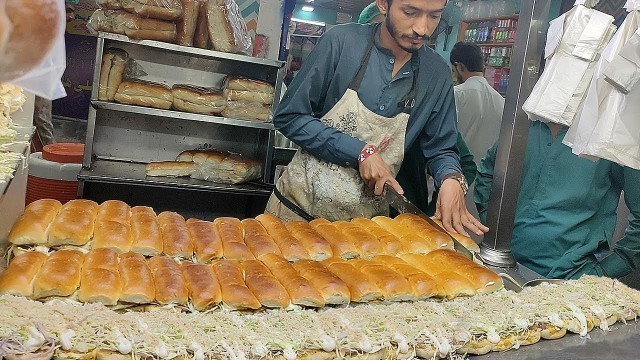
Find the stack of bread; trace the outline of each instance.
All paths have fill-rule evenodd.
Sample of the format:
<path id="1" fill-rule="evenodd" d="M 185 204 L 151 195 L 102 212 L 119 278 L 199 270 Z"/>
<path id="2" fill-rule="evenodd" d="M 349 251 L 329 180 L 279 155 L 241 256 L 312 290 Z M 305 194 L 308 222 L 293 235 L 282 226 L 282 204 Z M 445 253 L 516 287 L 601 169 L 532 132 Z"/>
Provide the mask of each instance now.
<path id="1" fill-rule="evenodd" d="M 222 116 L 231 118 L 247 120 L 270 121 L 272 116 L 272 111 L 271 106 L 274 100 L 274 86 L 266 82 L 239 77 L 234 77 L 230 76 L 225 79 L 225 84 L 223 94 L 227 101 L 226 107 L 222 112 Z"/>
<path id="2" fill-rule="evenodd" d="M 251 45 L 251 41 L 244 21 L 234 0 L 95 0 L 101 9 L 96 10 L 89 21 L 89 26 L 96 31 L 108 32 L 126 35 L 131 39 L 164 41 L 186 46 L 195 46 L 224 52 L 247 53 Z"/>

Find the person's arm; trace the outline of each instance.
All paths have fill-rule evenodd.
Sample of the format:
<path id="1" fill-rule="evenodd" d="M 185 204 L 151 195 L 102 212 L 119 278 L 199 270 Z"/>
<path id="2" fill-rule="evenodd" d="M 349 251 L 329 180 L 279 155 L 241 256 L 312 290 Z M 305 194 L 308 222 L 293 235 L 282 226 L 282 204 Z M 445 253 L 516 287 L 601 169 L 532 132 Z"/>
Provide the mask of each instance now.
<path id="1" fill-rule="evenodd" d="M 469 186 L 471 186 L 475 180 L 476 176 L 477 168 L 474 158 L 462 136 L 459 132 L 458 134 L 457 145 L 459 151 L 461 168 L 462 168 L 462 172 L 465 177 L 467 181 Z"/>
<path id="2" fill-rule="evenodd" d="M 477 172 L 474 191 L 474 199 L 479 215 L 481 221 L 486 224 L 486 220 L 487 212 L 491 190 L 494 171 L 496 153 L 497 149 L 497 142 L 487 151 L 487 155 L 480 161 Z"/>
<path id="3" fill-rule="evenodd" d="M 308 152 L 322 160 L 340 165 L 354 168 L 358 168 L 357 157 L 366 144 L 362 141 L 324 124 L 314 115 L 322 110 L 328 88 L 341 55 L 342 41 L 339 33 L 330 30 L 323 36 L 305 61 L 301 69 L 291 83 L 277 109 L 273 121 L 275 126 L 282 134 Z"/>

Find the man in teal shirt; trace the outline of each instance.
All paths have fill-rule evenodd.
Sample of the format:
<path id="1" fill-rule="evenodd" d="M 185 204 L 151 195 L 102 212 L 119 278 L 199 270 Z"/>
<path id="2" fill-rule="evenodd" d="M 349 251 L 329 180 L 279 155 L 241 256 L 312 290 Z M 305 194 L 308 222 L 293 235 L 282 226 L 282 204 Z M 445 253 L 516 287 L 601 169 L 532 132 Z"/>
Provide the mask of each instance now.
<path id="1" fill-rule="evenodd" d="M 511 244 L 511 249 L 517 261 L 544 276 L 552 278 L 577 278 L 584 274 L 598 275 L 619 278 L 635 270 L 640 263 L 640 171 L 619 165 L 607 160 L 593 161 L 577 157 L 568 146 L 561 143 L 568 129 L 562 125 L 533 122 L 530 127 L 520 190 L 516 211 Z M 474 197 L 481 219 L 485 223 L 496 156 L 496 145 L 494 145 L 479 165 Z M 626 204 L 630 211 L 628 227 L 623 238 L 618 240 L 610 251 L 616 220 L 616 209 L 623 190 Z"/>

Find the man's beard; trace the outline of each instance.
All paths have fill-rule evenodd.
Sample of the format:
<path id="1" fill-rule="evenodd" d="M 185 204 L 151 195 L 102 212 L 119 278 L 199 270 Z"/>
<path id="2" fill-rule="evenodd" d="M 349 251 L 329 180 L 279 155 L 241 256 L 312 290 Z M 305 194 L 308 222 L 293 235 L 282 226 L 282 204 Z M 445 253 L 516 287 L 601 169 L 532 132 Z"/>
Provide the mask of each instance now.
<path id="1" fill-rule="evenodd" d="M 418 51 L 424 44 L 427 39 L 427 36 L 422 37 L 423 41 L 419 46 L 415 47 L 406 47 L 401 44 L 399 40 L 403 37 L 403 35 L 399 35 L 397 30 L 391 18 L 391 14 L 389 11 L 384 21 L 388 31 L 393 39 L 401 49 L 405 51 L 410 53 L 414 53 Z M 417 35 L 414 37 L 418 37 Z"/>

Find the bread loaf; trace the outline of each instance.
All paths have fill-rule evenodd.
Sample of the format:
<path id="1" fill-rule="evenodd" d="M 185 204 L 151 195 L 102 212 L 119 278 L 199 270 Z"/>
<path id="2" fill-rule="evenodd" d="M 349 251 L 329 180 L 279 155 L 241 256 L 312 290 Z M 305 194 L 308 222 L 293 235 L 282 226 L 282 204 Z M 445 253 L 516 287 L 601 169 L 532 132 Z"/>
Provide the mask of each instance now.
<path id="1" fill-rule="evenodd" d="M 43 264 L 35 278 L 33 284 L 33 299 L 39 299 L 54 296 L 59 296 L 64 297 L 72 295 L 77 289 L 80 283 L 81 270 L 84 259 L 84 254 L 77 250 L 66 250 L 62 249 L 52 253 Z"/>
<path id="2" fill-rule="evenodd" d="M 262 105 L 247 101 L 228 101 L 225 108 L 221 113 L 222 116 L 228 118 L 242 120 L 266 122 L 271 121 L 272 117 L 272 108 L 268 105 Z"/>
<path id="3" fill-rule="evenodd" d="M 253 102 L 258 104 L 267 105 L 271 105 L 273 102 L 274 93 L 266 93 L 257 91 L 249 90 L 242 90 L 224 89 L 224 98 L 229 101 L 242 101 Z"/>
<path id="4" fill-rule="evenodd" d="M 412 287 L 415 295 L 415 300 L 422 300 L 433 297 L 444 297 L 445 293 L 439 286 L 435 279 L 429 275 L 410 265 L 398 257 L 383 255 L 374 257 L 372 261 L 385 265 L 405 277 Z"/>
<path id="5" fill-rule="evenodd" d="M 436 264 L 443 268 L 448 267 L 458 274 L 466 278 L 474 286 L 474 290 L 480 294 L 490 293 L 501 289 L 503 286 L 502 278 L 498 275 L 485 267 L 478 264 L 458 253 L 454 251 L 444 249 L 431 252 L 425 256 L 425 261 L 435 265 Z"/>
<path id="6" fill-rule="evenodd" d="M 125 35 L 128 27 L 135 27 L 135 22 L 137 21 L 138 17 L 125 11 L 115 11 L 106 15 L 111 23 L 113 33 Z M 112 32 L 105 30 L 101 30 L 103 31 Z"/>
<path id="7" fill-rule="evenodd" d="M 87 23 L 88 28 L 92 29 L 96 32 L 102 31 L 103 32 L 114 32 L 113 23 L 113 19 L 112 17 L 115 11 L 111 11 L 99 9 L 92 14 Z"/>
<path id="8" fill-rule="evenodd" d="M 181 257 L 187 259 L 191 258 L 193 255 L 193 244 L 184 218 L 180 215 L 174 212 L 165 211 L 158 215 L 158 222 L 161 228 L 163 240 L 163 250 L 164 254 L 173 257 Z"/>
<path id="9" fill-rule="evenodd" d="M 173 101 L 173 108 L 176 110 L 201 114 L 220 114 L 226 105 L 226 101 L 221 92 L 190 85 L 175 85 L 172 87 Z"/>
<path id="10" fill-rule="evenodd" d="M 380 289 L 376 283 L 366 275 L 347 262 L 337 258 L 324 260 L 323 262 L 329 270 L 347 284 L 352 302 L 367 302 L 382 299 L 383 295 Z"/>
<path id="11" fill-rule="evenodd" d="M 39 245 L 46 244 L 48 240 L 48 233 L 51 225 L 63 205 L 57 200 L 49 199 L 41 199 L 30 203 L 25 209 L 23 213 L 18 219 L 13 226 L 6 239 L 14 245 L 21 245 L 34 244 Z"/>
<path id="12" fill-rule="evenodd" d="M 257 260 L 249 260 L 242 263 L 245 276 L 245 282 L 247 286 L 263 306 L 274 308 L 285 308 L 289 306 L 291 300 L 284 286 L 274 277 L 269 269 L 261 262 Z"/>
<path id="13" fill-rule="evenodd" d="M 140 304 L 145 304 L 152 303 L 155 298 L 155 288 L 152 274 L 143 256 L 136 253 L 129 252 L 119 256 L 119 260 L 118 268 L 122 283 L 122 289 L 120 297 L 120 302 Z"/>
<path id="14" fill-rule="evenodd" d="M 382 245 L 380 243 L 375 237 L 355 224 L 344 221 L 337 221 L 332 224 L 343 234 L 345 241 L 351 242 L 355 247 L 361 257 L 369 258 L 383 253 Z"/>
<path id="15" fill-rule="evenodd" d="M 18 255 L 12 259 L 8 267 L 4 272 L 0 273 L 0 295 L 4 294 L 27 297 L 33 297 L 33 280 L 47 258 L 47 255 L 38 251 L 29 251 Z"/>
<path id="16" fill-rule="evenodd" d="M 63 205 L 51 226 L 49 231 L 48 242 L 48 246 L 70 245 L 83 246 L 92 238 L 94 230 L 94 224 L 98 208 L 98 204 L 89 200 L 78 199 L 70 201 Z"/>
<path id="17" fill-rule="evenodd" d="M 193 162 L 164 161 L 162 162 L 152 162 L 146 165 L 145 172 L 146 170 L 146 176 L 150 176 L 155 177 L 155 176 L 174 177 L 182 177 L 191 176 L 197 168 Z"/>
<path id="18" fill-rule="evenodd" d="M 224 305 L 232 309 L 258 309 L 261 305 L 260 303 L 246 285 L 243 278 L 243 272 L 240 263 L 236 260 L 231 260 L 223 259 L 212 262 L 212 267 L 221 286 L 222 298 Z"/>
<path id="19" fill-rule="evenodd" d="M 222 301 L 222 295 L 219 283 L 211 267 L 207 265 L 186 262 L 181 265 L 182 273 L 187 285 L 191 302 L 196 310 L 203 311 L 208 309 L 218 304 Z"/>
<path id="20" fill-rule="evenodd" d="M 223 247 L 223 255 L 225 259 L 231 259 L 243 261 L 248 260 L 255 259 L 255 257 L 244 242 L 243 237 L 243 230 L 241 221 L 237 218 L 225 217 L 219 217 L 214 220 L 214 224 L 216 225 Z"/>
<path id="21" fill-rule="evenodd" d="M 191 162 L 195 163 L 195 170 L 192 175 L 192 178 L 222 183 L 233 184 L 237 184 L 259 179 L 261 176 L 261 162 L 240 155 L 213 150 L 203 151 L 194 150 L 192 151 L 185 151 L 178 155 L 177 161 Z"/>
<path id="22" fill-rule="evenodd" d="M 194 246 L 194 250 L 198 263 L 207 263 L 214 259 L 222 258 L 223 254 L 223 246 L 217 228 L 214 223 L 200 220 L 194 218 L 187 220 L 186 224 Z"/>
<path id="23" fill-rule="evenodd" d="M 401 224 L 397 221 L 388 217 L 382 216 L 378 216 L 371 219 L 385 230 L 397 237 L 402 243 L 407 253 L 424 254 L 439 248 L 439 246 L 428 238 L 426 239 L 417 232 L 410 229 Z"/>
<path id="24" fill-rule="evenodd" d="M 256 80 L 240 77 L 230 76 L 225 79 L 225 89 L 229 90 L 250 91 L 258 92 L 268 94 L 274 94 L 275 90 L 273 85 L 263 81 Z"/>
<path id="25" fill-rule="evenodd" d="M 100 73 L 98 97 L 98 100 L 105 101 L 113 101 L 118 88 L 120 84 L 123 80 L 126 67 L 126 63 L 128 59 L 128 55 L 125 51 L 118 49 L 108 49 L 103 55 Z"/>
<path id="26" fill-rule="evenodd" d="M 260 222 L 251 218 L 242 220 L 242 225 L 244 229 L 244 241 L 247 246 L 255 257 L 259 259 L 262 255 L 271 253 L 279 255 L 282 255 L 279 248 L 263 226 L 262 226 Z"/>
<path id="27" fill-rule="evenodd" d="M 350 221 L 359 226 L 377 238 L 381 245 L 384 254 L 391 255 L 395 255 L 406 252 L 403 242 L 399 240 L 396 236 L 385 230 L 372 220 L 364 218 L 355 218 Z"/>
<path id="28" fill-rule="evenodd" d="M 333 255 L 345 259 L 357 258 L 360 255 L 353 244 L 345 239 L 341 232 L 331 223 L 325 219 L 317 219 L 312 221 L 308 224 L 330 244 Z"/>
<path id="29" fill-rule="evenodd" d="M 450 233 L 451 237 L 452 236 L 459 242 L 469 250 L 476 253 L 480 252 L 480 249 L 477 243 L 470 237 L 461 234 L 455 233 Z M 432 216 L 432 220 L 442 227 L 443 227 L 442 222 L 438 219 Z"/>
<path id="30" fill-rule="evenodd" d="M 163 241 L 161 229 L 155 213 L 151 207 L 138 206 L 131 209 L 131 228 L 132 242 L 131 251 L 148 256 L 156 256 L 161 254 L 163 250 Z"/>
<path id="31" fill-rule="evenodd" d="M 443 291 L 446 298 L 453 298 L 461 296 L 472 296 L 476 294 L 475 288 L 473 284 L 463 276 L 458 274 L 453 270 L 451 265 L 443 265 L 433 261 L 426 259 L 426 256 L 415 254 L 403 254 L 399 256 L 411 265 L 426 273 L 436 280 L 439 286 Z"/>
<path id="32" fill-rule="evenodd" d="M 222 52 L 245 53 L 251 47 L 251 40 L 244 20 L 241 15 L 237 4 L 231 0 L 208 0 L 207 14 L 209 31 L 210 38 L 214 49 Z"/>
<path id="33" fill-rule="evenodd" d="M 326 304 L 330 304 L 339 305 L 348 304 L 351 296 L 347 284 L 335 275 L 320 262 L 308 260 L 302 260 L 292 264 L 298 274 L 305 278 L 314 288 L 318 290 L 323 297 Z"/>
<path id="34" fill-rule="evenodd" d="M 200 5 L 198 0 L 182 0 L 181 2 L 183 11 L 183 15 L 178 20 L 176 24 L 177 26 L 177 32 L 176 43 L 179 45 L 188 46 L 192 46 Z"/>
<path id="35" fill-rule="evenodd" d="M 153 40 L 174 43 L 177 35 L 176 25 L 172 22 L 160 20 L 143 18 L 136 16 L 121 17 L 127 21 L 121 22 L 121 27 L 129 38 L 137 40 Z M 117 17 L 114 21 L 114 31 L 118 23 Z"/>
<path id="36" fill-rule="evenodd" d="M 312 260 L 319 261 L 332 257 L 333 253 L 330 244 L 306 222 L 302 221 L 292 221 L 285 224 L 287 229 L 299 242 L 307 251 Z"/>
<path id="37" fill-rule="evenodd" d="M 92 248 L 95 249 L 106 248 L 111 249 L 119 253 L 130 252 L 133 241 L 130 225 L 114 221 L 104 220 L 97 220 L 95 223 L 95 229 L 92 244 Z"/>
<path id="38" fill-rule="evenodd" d="M 183 9 L 180 0 L 164 0 L 160 1 L 154 0 L 126 0 L 122 5 L 125 10 L 138 15 L 143 18 L 150 18 L 170 21 L 174 21 L 180 19 L 183 13 Z"/>
<path id="39" fill-rule="evenodd" d="M 166 256 L 152 257 L 148 262 L 149 267 L 153 276 L 155 291 L 155 299 L 160 304 L 173 304 L 186 305 L 188 301 L 188 290 L 179 265 L 175 260 Z"/>
<path id="40" fill-rule="evenodd" d="M 170 109 L 173 103 L 173 99 L 171 89 L 165 85 L 146 81 L 136 80 L 128 80 L 121 83 L 114 97 L 114 101 L 125 104 L 144 106 L 162 109 Z"/>
<path id="41" fill-rule="evenodd" d="M 259 259 L 268 267 L 271 272 L 286 289 L 293 304 L 301 305 L 311 307 L 323 307 L 325 304 L 324 297 L 320 294 L 318 290 L 313 287 L 310 282 L 303 277 L 299 275 L 290 263 L 282 257 L 274 254 L 266 254 Z"/>
<path id="42" fill-rule="evenodd" d="M 361 259 L 355 259 L 350 261 L 355 267 L 369 277 L 373 281 L 376 283 L 382 292 L 385 300 L 390 301 L 406 301 L 413 300 L 415 297 L 412 286 L 409 283 L 403 276 L 384 265 L 378 264 L 372 261 Z"/>
<path id="43" fill-rule="evenodd" d="M 262 214 L 255 217 L 255 219 L 261 223 L 278 246 L 283 257 L 289 261 L 296 261 L 311 258 L 309 254 L 296 238 L 291 235 L 281 220 L 270 214 Z"/>
<path id="44" fill-rule="evenodd" d="M 78 294 L 78 300 L 82 302 L 99 302 L 105 305 L 114 305 L 118 302 L 122 288 L 122 283 L 118 269 L 119 259 L 117 253 L 110 249 L 102 248 L 104 249 L 93 249 L 86 254 L 82 270 L 81 277 L 80 286 Z"/>
<path id="45" fill-rule="evenodd" d="M 208 14 L 208 0 L 199 0 L 199 9 L 197 21 L 193 42 L 193 46 L 204 49 L 210 49 L 211 47 L 209 34 L 207 14 Z"/>
<path id="46" fill-rule="evenodd" d="M 409 228 L 426 236 L 439 247 L 437 248 L 442 248 L 453 249 L 453 241 L 444 233 L 438 230 L 419 216 L 414 214 L 405 213 L 398 215 L 395 219 Z"/>
<path id="47" fill-rule="evenodd" d="M 128 225 L 130 224 L 131 214 L 131 207 L 124 202 L 117 200 L 109 200 L 100 204 L 98 208 L 97 216 L 96 220 L 102 220 L 113 221 Z"/>

